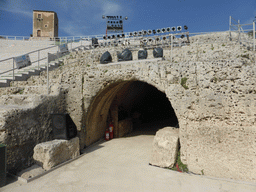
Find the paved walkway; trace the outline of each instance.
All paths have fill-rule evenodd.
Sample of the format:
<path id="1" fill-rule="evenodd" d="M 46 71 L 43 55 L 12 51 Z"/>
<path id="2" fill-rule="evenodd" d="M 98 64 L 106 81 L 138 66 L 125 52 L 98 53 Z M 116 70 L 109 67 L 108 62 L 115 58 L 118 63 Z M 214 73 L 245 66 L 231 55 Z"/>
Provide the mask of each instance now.
<path id="1" fill-rule="evenodd" d="M 69 191 L 96 191 L 105 192 L 109 191 L 114 192 L 135 191 L 141 192 L 143 191 L 148 192 L 153 191 L 166 192 L 164 191 L 173 192 L 185 192 L 189 191 L 194 192 L 229 192 L 256 192 L 256 183 L 252 184 L 244 182 L 238 182 L 230 180 L 226 180 L 213 178 L 208 178 L 204 176 L 181 173 L 148 165 L 153 138 L 152 134 L 142 135 L 136 132 L 133 136 L 116 139 L 98 144 L 86 150 L 86 155 L 43 176 L 27 184 L 22 184 L 17 181 L 6 186 L 0 189 L 3 192 L 11 191 L 16 192 L 40 192 L 54 192 L 58 191 L 62 192 Z"/>

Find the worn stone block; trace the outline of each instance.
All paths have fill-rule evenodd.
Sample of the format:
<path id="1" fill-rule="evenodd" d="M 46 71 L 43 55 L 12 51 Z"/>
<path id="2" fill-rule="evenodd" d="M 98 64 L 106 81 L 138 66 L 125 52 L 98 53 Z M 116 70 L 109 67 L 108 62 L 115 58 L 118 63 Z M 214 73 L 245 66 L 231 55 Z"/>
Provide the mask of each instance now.
<path id="1" fill-rule="evenodd" d="M 153 165 L 161 167 L 166 167 L 170 168 L 173 167 L 177 156 L 178 149 L 179 129 L 172 127 L 166 127 L 164 128 L 159 130 L 156 134 L 153 141 L 153 146 L 150 164 Z"/>
<path id="2" fill-rule="evenodd" d="M 79 156 L 79 138 L 77 137 L 70 140 L 55 140 L 47 142 L 41 143 L 35 146 L 34 150 L 34 154 L 33 156 L 34 160 L 46 170 L 48 170 L 55 166 L 75 157 Z"/>

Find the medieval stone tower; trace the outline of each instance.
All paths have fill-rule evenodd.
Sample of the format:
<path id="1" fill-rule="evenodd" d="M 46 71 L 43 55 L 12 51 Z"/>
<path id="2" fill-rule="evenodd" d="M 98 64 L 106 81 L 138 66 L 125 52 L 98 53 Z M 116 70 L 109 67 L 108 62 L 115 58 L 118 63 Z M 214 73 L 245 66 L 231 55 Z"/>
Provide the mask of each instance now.
<path id="1" fill-rule="evenodd" d="M 58 18 L 56 13 L 52 11 L 48 11 L 34 10 L 33 13 L 33 37 L 36 38 L 51 38 L 58 37 Z"/>

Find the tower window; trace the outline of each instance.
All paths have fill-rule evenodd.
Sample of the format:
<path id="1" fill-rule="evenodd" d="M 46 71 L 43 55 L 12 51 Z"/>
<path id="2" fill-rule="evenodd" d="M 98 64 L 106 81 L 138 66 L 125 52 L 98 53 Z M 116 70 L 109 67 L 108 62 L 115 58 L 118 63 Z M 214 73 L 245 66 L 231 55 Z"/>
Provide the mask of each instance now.
<path id="1" fill-rule="evenodd" d="M 38 14 L 38 18 L 42 18 L 42 15 L 40 14 Z"/>

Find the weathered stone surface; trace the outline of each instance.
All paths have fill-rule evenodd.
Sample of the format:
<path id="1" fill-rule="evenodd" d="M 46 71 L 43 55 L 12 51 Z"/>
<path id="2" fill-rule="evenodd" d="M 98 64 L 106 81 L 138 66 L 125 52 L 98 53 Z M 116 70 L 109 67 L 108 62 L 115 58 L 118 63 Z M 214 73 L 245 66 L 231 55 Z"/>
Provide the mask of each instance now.
<path id="1" fill-rule="evenodd" d="M 75 157 L 79 156 L 79 138 L 77 137 L 70 140 L 55 140 L 47 142 L 41 143 L 35 146 L 34 150 L 34 154 L 33 157 L 35 161 L 41 165 L 42 165 L 45 170 L 48 170 L 55 166 Z"/>
<path id="2" fill-rule="evenodd" d="M 172 127 L 165 127 L 167 128 L 160 129 L 156 134 L 154 138 L 153 145 L 152 154 L 150 162 L 151 165 L 153 165 L 161 167 L 165 167 L 170 168 L 174 166 L 177 155 L 178 149 L 179 129 Z"/>

